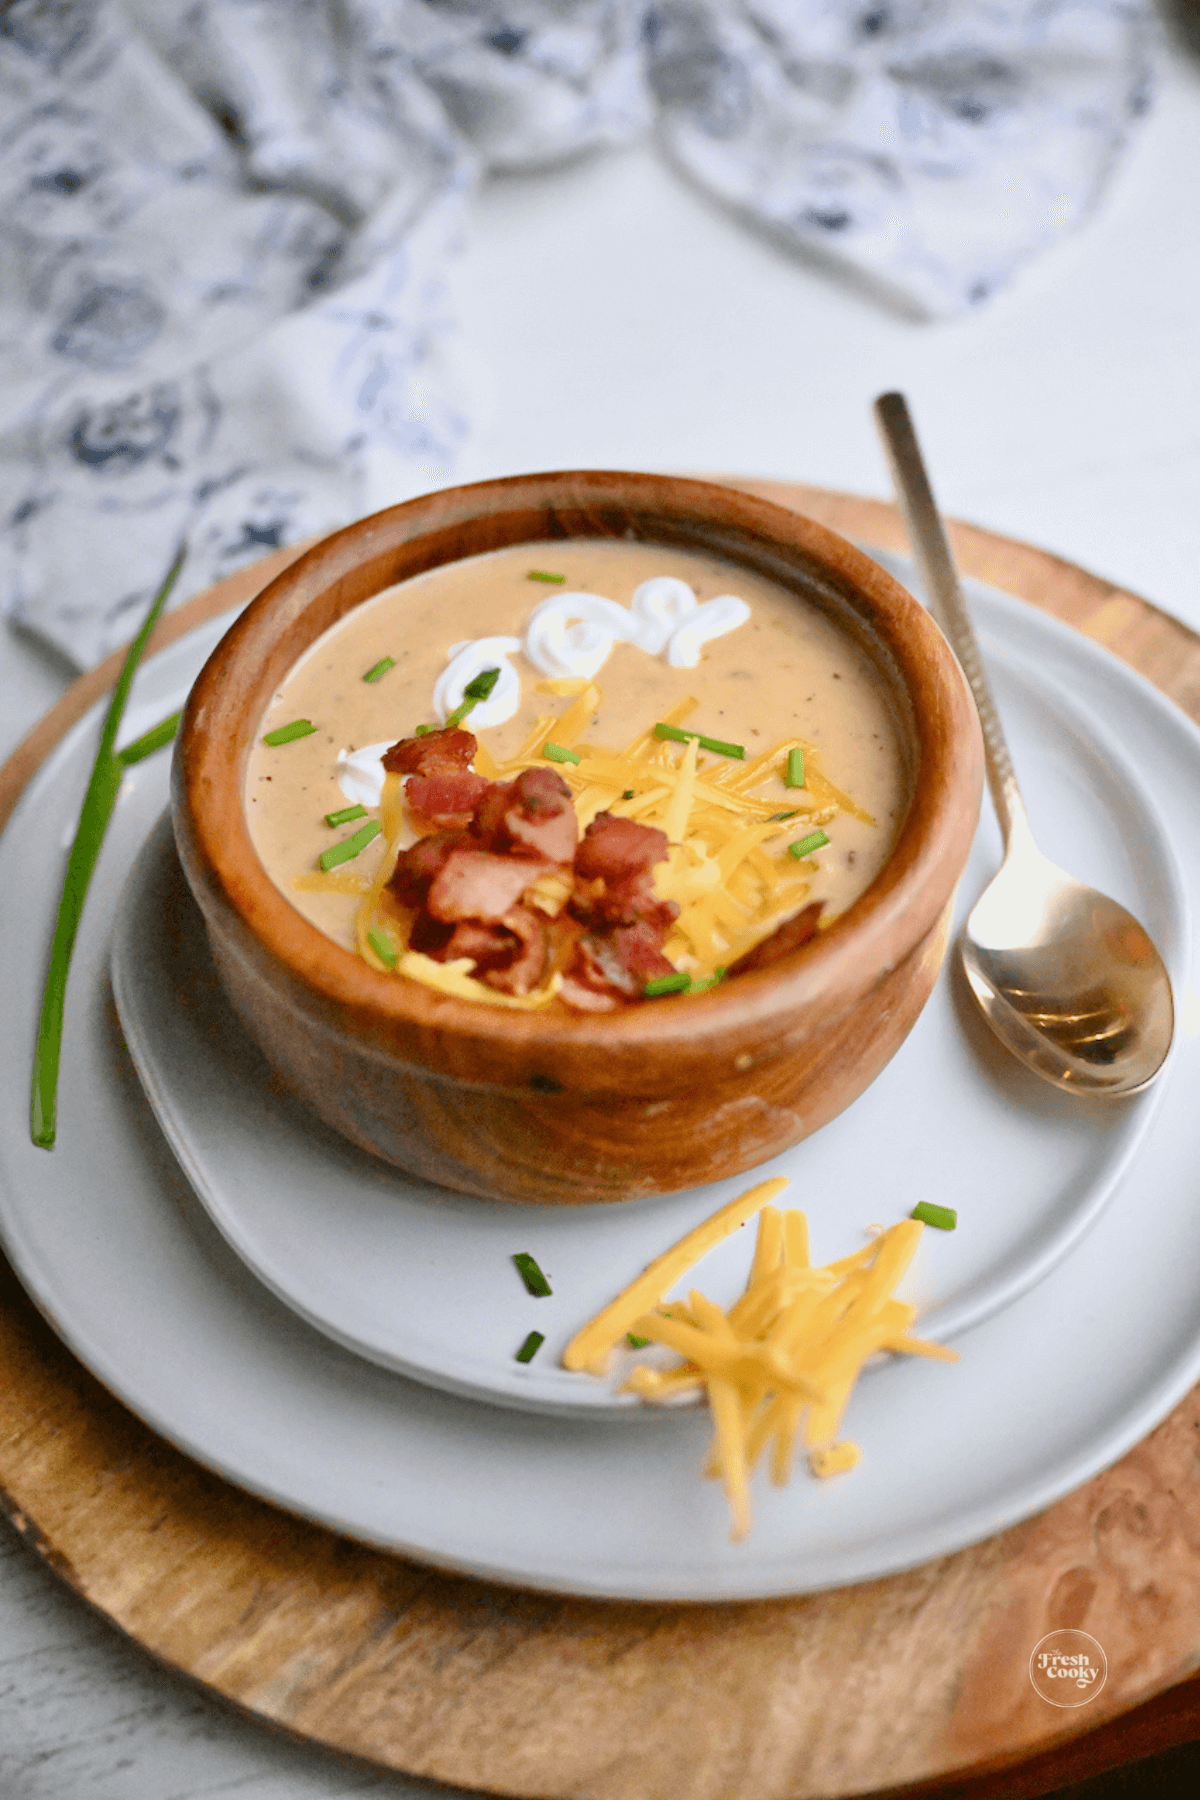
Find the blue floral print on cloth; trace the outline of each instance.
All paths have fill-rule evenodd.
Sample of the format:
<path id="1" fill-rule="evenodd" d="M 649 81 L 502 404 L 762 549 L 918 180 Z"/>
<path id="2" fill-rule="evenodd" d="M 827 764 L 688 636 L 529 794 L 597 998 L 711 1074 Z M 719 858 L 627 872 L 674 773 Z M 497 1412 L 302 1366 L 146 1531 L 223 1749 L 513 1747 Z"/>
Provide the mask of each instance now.
<path id="1" fill-rule="evenodd" d="M 407 0 L 9 0 L 0 12 L 0 595 L 8 615 L 85 666 L 127 637 L 184 533 L 191 547 L 177 602 L 264 553 L 450 477 L 469 417 L 455 373 L 447 271 L 469 221 L 469 195 L 483 172 L 532 168 L 649 134 L 688 177 L 797 252 L 839 267 L 914 316 L 943 317 L 970 310 L 1079 220 L 1094 202 L 1148 94 L 1152 23 L 1137 0 Z"/>

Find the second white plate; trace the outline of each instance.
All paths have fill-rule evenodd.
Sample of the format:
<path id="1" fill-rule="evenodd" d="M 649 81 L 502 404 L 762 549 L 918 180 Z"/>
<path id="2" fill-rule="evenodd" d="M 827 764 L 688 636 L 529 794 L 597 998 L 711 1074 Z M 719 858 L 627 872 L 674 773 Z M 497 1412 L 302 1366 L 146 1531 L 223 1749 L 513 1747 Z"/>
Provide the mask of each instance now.
<path id="1" fill-rule="evenodd" d="M 222 995 L 163 820 L 120 902 L 111 968 L 125 1039 L 156 1114 L 197 1195 L 228 1242 L 264 1284 L 304 1319 L 359 1356 L 452 1392 L 543 1412 L 656 1416 L 617 1387 L 632 1354 L 604 1382 L 563 1371 L 558 1357 L 574 1331 L 652 1258 L 753 1180 L 782 1173 L 792 1181 L 782 1203 L 804 1207 L 819 1261 L 857 1247 L 869 1222 L 891 1223 L 925 1198 L 958 1210 L 955 1234 L 928 1233 L 905 1294 L 921 1306 L 923 1331 L 949 1340 L 998 1311 L 1043 1278 L 1087 1230 L 1119 1182 L 1161 1096 L 1162 1084 L 1132 1102 L 1087 1104 L 1046 1087 L 998 1052 L 946 977 L 895 1061 L 851 1109 L 817 1135 L 748 1175 L 656 1201 L 560 1209 L 476 1200 L 412 1180 L 348 1145 L 280 1094 Z M 1143 682 L 1106 657 L 1106 718 L 1082 707 L 1061 688 L 1028 675 L 1029 616 L 985 606 L 991 673 L 1040 840 L 1057 860 L 1120 899 L 1147 924 L 1177 976 L 1188 940 L 1187 913 L 1177 866 L 1152 797 L 1121 741 L 1120 718 L 1153 702 Z M 726 1304 L 745 1282 L 752 1232 L 740 1233 L 706 1260 L 698 1285 Z M 989 812 L 959 896 L 967 908 L 993 872 L 999 850 Z M 511 1258 L 529 1251 L 551 1281 L 551 1298 L 528 1296 Z M 546 1339 L 532 1363 L 517 1364 L 514 1354 L 532 1328 Z"/>

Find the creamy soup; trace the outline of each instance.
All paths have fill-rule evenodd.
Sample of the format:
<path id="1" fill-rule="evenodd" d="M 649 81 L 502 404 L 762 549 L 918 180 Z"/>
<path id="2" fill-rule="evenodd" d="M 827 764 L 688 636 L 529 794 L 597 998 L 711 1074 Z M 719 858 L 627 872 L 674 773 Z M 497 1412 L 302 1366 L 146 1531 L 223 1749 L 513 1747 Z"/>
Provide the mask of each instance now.
<path id="1" fill-rule="evenodd" d="M 908 757 L 887 684 L 867 652 L 819 607 L 740 567 L 673 547 L 616 540 L 583 540 L 512 547 L 435 569 L 377 595 L 324 634 L 289 673 L 260 722 L 247 770 L 246 807 L 251 837 L 270 877 L 298 910 L 334 940 L 374 958 L 356 916 L 383 861 L 417 836 L 395 790 L 383 791 L 380 752 L 392 742 L 458 722 L 478 739 L 477 773 L 509 781 L 521 767 L 554 768 L 570 787 L 582 830 L 602 811 L 665 829 L 671 855 L 654 870 L 655 891 L 680 909 L 664 947 L 673 967 L 707 979 L 801 907 L 821 901 L 824 926 L 871 883 L 893 847 L 910 795 Z M 331 848 L 364 846 L 323 872 Z M 384 919 L 392 941 L 403 952 L 402 920 Z M 467 691 L 483 672 L 486 696 L 472 703 Z"/>

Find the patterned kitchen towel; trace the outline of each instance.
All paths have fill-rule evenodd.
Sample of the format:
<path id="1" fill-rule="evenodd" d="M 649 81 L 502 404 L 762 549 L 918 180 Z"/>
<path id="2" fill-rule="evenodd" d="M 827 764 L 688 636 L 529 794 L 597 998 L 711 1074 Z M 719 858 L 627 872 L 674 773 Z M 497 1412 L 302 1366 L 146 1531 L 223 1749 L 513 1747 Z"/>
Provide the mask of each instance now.
<path id="1" fill-rule="evenodd" d="M 482 172 L 533 168 L 652 131 L 677 168 L 794 250 L 833 263 L 915 315 L 948 316 L 975 306 L 1091 208 L 1148 93 L 1151 23 L 1139 0 L 445 0 L 0 0 L 0 601 L 10 617 L 85 666 L 127 636 L 185 533 L 191 550 L 176 602 L 273 547 L 328 528 L 450 477 L 467 424 L 445 279 Z"/>

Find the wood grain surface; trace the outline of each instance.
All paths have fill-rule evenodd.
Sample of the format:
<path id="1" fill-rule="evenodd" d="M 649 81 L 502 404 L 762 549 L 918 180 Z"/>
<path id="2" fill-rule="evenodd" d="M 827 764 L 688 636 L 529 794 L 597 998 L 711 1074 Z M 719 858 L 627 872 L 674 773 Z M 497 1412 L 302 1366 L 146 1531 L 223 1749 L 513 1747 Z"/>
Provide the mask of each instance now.
<path id="1" fill-rule="evenodd" d="M 533 1595 L 436 1573 L 342 1540 L 239 1492 L 169 1448 L 123 1409 L 57 1342 L 5 1264 L 0 1267 L 0 1502 L 24 1537 L 81 1595 L 155 1656 L 264 1721 L 376 1764 L 498 1794 L 576 1800 L 796 1800 L 869 1793 L 1027 1796 L 1200 1734 L 1200 1681 L 1176 1687 L 1200 1665 L 1200 1388 L 1123 1461 L 1042 1515 L 989 1541 L 885 1581 L 792 1600 L 717 1606 L 630 1605 Z M 1033 548 L 960 524 L 950 532 L 963 570 L 1048 610 L 1114 650 L 1200 721 L 1200 638 L 1144 601 Z M 1084 1627 L 1106 1650 L 1109 1679 L 1093 1704 L 1067 1713 L 1038 1699 L 1026 1675 L 1031 1649 L 1048 1630 Z M 888 504 L 778 483 L 741 484 L 860 539 L 903 549 L 900 521 Z M 114 678 L 113 660 L 79 681 L 0 771 L 0 825 L 43 756 Z M 282 552 L 169 615 L 156 641 L 160 645 L 251 597 L 296 551 Z"/>

